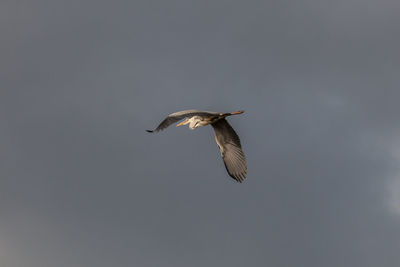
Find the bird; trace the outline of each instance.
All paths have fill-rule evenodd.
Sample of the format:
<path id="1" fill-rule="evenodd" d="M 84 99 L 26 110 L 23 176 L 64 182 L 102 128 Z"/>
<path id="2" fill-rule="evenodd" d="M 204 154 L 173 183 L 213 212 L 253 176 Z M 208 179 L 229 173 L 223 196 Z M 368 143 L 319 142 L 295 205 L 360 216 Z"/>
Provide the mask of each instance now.
<path id="1" fill-rule="evenodd" d="M 180 126 L 189 124 L 189 129 L 193 130 L 201 126 L 211 125 L 213 127 L 215 135 L 215 139 L 220 151 L 221 156 L 224 162 L 225 167 L 229 175 L 238 182 L 243 182 L 247 174 L 247 168 L 245 156 L 242 149 L 239 137 L 225 118 L 229 116 L 242 114 L 245 111 L 241 110 L 229 113 L 224 113 L 196 110 L 185 110 L 170 114 L 153 130 L 146 130 L 147 132 L 152 133 L 158 132 L 163 130 L 175 123 L 182 120 L 184 120 L 175 126 Z"/>

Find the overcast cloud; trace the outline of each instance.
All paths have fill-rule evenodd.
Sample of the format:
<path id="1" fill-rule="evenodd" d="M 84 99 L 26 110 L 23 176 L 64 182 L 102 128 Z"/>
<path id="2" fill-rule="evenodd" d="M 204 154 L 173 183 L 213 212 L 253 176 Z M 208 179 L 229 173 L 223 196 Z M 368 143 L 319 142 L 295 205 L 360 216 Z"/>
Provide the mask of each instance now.
<path id="1" fill-rule="evenodd" d="M 400 52 L 400 2 L 387 0 L 301 1 L 160 1 L 21 1 L 0 2 L 0 120 L 0 266 L 11 267 L 192 266 L 398 267 L 400 260 Z M 248 164 L 248 177 L 242 185 L 227 176 L 210 126 L 194 130 L 172 127 L 161 133 L 150 135 L 143 130 L 154 127 L 169 113 L 192 108 L 228 112 L 244 108 L 246 113 L 228 119 L 240 136 Z"/>

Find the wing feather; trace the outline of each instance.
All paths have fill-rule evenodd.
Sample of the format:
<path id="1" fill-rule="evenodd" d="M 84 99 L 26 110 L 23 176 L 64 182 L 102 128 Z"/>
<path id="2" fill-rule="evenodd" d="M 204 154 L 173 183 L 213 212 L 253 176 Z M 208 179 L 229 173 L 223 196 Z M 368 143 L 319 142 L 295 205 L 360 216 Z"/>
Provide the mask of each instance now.
<path id="1" fill-rule="evenodd" d="M 240 140 L 238 136 L 234 130 L 225 119 L 221 119 L 216 122 L 212 124 L 215 134 L 217 143 L 228 174 L 234 179 L 239 182 L 242 182 L 246 178 L 247 170 L 245 156 L 242 150 Z"/>

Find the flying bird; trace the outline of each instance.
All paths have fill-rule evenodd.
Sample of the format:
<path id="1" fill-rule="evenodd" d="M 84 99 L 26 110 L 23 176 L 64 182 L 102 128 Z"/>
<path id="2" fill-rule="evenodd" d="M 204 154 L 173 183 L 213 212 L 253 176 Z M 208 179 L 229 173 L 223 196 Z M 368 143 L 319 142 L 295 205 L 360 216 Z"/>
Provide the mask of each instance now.
<path id="1" fill-rule="evenodd" d="M 246 178 L 247 170 L 245 156 L 242 150 L 240 140 L 234 129 L 230 125 L 225 118 L 229 116 L 241 114 L 245 111 L 242 110 L 230 113 L 223 113 L 195 110 L 184 110 L 168 115 L 168 117 L 163 120 L 155 130 L 145 130 L 151 133 L 158 132 L 179 121 L 184 120 L 175 126 L 180 126 L 188 124 L 190 129 L 193 130 L 198 127 L 205 126 L 210 124 L 214 129 L 216 142 L 218 146 L 227 171 L 230 176 L 237 181 L 241 182 Z"/>

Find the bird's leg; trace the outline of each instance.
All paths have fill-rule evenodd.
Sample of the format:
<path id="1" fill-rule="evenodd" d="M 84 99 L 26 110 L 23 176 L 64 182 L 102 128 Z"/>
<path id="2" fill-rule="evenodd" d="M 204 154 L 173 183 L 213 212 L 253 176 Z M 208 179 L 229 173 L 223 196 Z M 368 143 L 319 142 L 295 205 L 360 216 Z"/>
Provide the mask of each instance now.
<path id="1" fill-rule="evenodd" d="M 244 111 L 242 110 L 238 110 L 240 111 L 237 111 L 229 113 L 220 113 L 220 116 L 224 117 L 223 118 L 234 115 L 238 115 L 244 113 Z"/>
<path id="2" fill-rule="evenodd" d="M 176 125 L 176 127 L 188 124 L 189 122 L 190 124 L 189 118 L 186 118 L 185 120 Z"/>
<path id="3" fill-rule="evenodd" d="M 244 113 L 244 111 L 242 110 L 238 110 L 240 111 L 236 111 L 229 114 L 231 115 L 236 115 Z"/>

